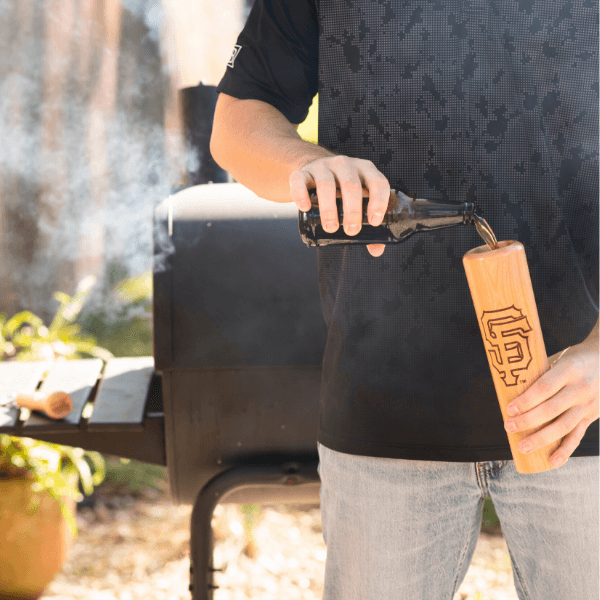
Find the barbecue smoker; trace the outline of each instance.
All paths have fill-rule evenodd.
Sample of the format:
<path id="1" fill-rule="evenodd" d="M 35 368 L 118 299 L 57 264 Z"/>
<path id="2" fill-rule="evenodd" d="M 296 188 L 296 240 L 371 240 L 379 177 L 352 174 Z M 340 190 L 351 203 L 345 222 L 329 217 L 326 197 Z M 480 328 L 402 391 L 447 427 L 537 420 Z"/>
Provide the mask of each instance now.
<path id="1" fill-rule="evenodd" d="M 306 249 L 299 236 L 297 208 L 292 204 L 277 204 L 261 199 L 238 183 L 192 186 L 167 198 L 155 211 L 154 296 L 154 357 L 113 358 L 104 365 L 101 359 L 56 362 L 49 366 L 42 362 L 0 362 L 0 433 L 33 438 L 167 466 L 173 503 L 192 503 L 190 589 L 194 600 L 213 598 L 212 515 L 217 503 L 319 502 L 318 456 L 316 442 L 322 355 L 327 335 L 320 307 L 316 254 Z M 39 386 L 39 395 L 49 398 L 58 391 L 68 393 L 73 404 L 69 414 L 59 421 L 2 401 L 8 398 L 34 395 Z"/>
<path id="2" fill-rule="evenodd" d="M 154 368 L 161 373 L 166 456 L 172 500 L 177 503 L 194 503 L 191 532 L 191 584 L 192 598 L 212 598 L 213 581 L 211 517 L 216 503 L 319 502 L 316 435 L 322 357 L 326 340 L 326 328 L 320 307 L 316 253 L 308 251 L 298 235 L 298 211 L 294 204 L 278 204 L 261 199 L 240 184 L 208 184 L 188 188 L 167 198 L 155 212 L 154 293 Z"/>

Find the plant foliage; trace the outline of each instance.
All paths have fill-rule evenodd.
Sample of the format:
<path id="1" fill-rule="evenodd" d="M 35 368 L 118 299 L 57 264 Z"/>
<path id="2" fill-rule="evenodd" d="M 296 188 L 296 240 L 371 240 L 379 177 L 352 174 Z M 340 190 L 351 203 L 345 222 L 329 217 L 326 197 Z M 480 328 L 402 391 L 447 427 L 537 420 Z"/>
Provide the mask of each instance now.
<path id="1" fill-rule="evenodd" d="M 59 502 L 63 514 L 73 534 L 77 533 L 75 520 L 65 501 L 66 497 L 81 500 L 79 482 L 84 494 L 91 495 L 93 488 L 105 478 L 105 464 L 101 453 L 41 441 L 2 434 L 0 438 L 0 478 L 18 477 L 32 480 L 32 496 L 30 510 L 34 511 L 40 501 L 40 493 L 47 492 Z M 82 334 L 80 325 L 76 322 L 86 297 L 95 283 L 95 277 L 87 277 L 80 282 L 73 297 L 61 292 L 55 292 L 54 297 L 59 303 L 59 307 L 50 325 L 46 327 L 41 318 L 29 311 L 23 311 L 9 318 L 0 313 L 0 361 L 51 361 L 81 358 L 85 356 L 98 357 L 105 361 L 113 357 L 110 352 L 98 346 L 93 336 Z"/>
<path id="2" fill-rule="evenodd" d="M 96 340 L 92 335 L 81 334 L 81 327 L 76 321 L 81 311 L 85 299 L 97 279 L 91 276 L 81 280 L 73 297 L 61 292 L 55 292 L 53 297 L 61 303 L 50 325 L 46 327 L 41 318 L 29 311 L 22 311 L 7 319 L 6 315 L 0 313 L 0 360 L 45 361 L 52 361 L 59 358 L 74 359 L 90 356 L 101 358 L 105 361 L 113 357 L 111 353 L 97 345 Z"/>
<path id="3" fill-rule="evenodd" d="M 18 477 L 31 480 L 32 495 L 29 510 L 34 512 L 39 504 L 41 493 L 47 492 L 58 501 L 69 528 L 75 536 L 77 532 L 75 520 L 65 501 L 66 498 L 72 498 L 79 502 L 83 497 L 74 481 L 79 481 L 85 494 L 91 495 L 95 486 L 101 483 L 105 475 L 104 460 L 100 453 L 27 438 L 20 438 L 0 433 L 0 478 Z"/>

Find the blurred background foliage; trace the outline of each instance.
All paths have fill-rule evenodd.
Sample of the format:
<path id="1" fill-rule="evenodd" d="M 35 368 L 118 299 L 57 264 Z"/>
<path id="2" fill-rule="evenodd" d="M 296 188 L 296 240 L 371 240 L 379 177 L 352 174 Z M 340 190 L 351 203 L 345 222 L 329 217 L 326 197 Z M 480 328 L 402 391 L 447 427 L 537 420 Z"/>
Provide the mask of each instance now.
<path id="1" fill-rule="evenodd" d="M 152 352 L 151 306 L 152 300 L 152 272 L 148 271 L 133 277 L 119 279 L 120 271 L 115 267 L 111 272 L 112 296 L 112 303 L 107 307 L 96 308 L 86 312 L 81 321 L 83 330 L 96 339 L 98 344 L 112 353 L 115 357 L 151 356 Z"/>
<path id="2" fill-rule="evenodd" d="M 318 94 L 314 98 L 307 117 L 303 123 L 299 125 L 298 132 L 303 140 L 316 144 L 318 143 Z"/>
<path id="3" fill-rule="evenodd" d="M 0 313 L 0 361 L 44 361 L 51 362 L 58 359 L 100 358 L 107 361 L 114 356 L 147 356 L 152 354 L 151 311 L 152 285 L 152 275 L 150 271 L 139 275 L 119 280 L 113 285 L 114 304 L 111 309 L 88 313 L 86 317 L 81 317 L 85 302 L 96 282 L 96 277 L 86 277 L 79 283 L 75 294 L 71 296 L 63 292 L 54 292 L 53 297 L 59 306 L 50 324 L 46 325 L 42 318 L 30 311 L 22 311 L 10 317 Z M 135 495 L 144 487 L 165 489 L 166 468 L 109 456 L 103 456 L 107 473 L 100 487 L 125 488 Z M 62 447 L 68 452 L 70 448 Z"/>
<path id="4" fill-rule="evenodd" d="M 47 326 L 40 317 L 30 311 L 22 311 L 9 318 L 4 314 L 0 314 L 0 360 L 35 361 L 52 361 L 59 358 L 74 359 L 85 357 L 94 357 L 109 360 L 113 355 L 98 345 L 94 336 L 84 333 L 80 324 L 76 323 L 87 296 L 96 281 L 95 277 L 90 276 L 85 278 L 79 283 L 75 294 L 70 296 L 63 292 L 54 292 L 53 297 L 59 304 L 51 323 Z"/>
<path id="5" fill-rule="evenodd" d="M 113 302 L 109 307 L 89 311 L 81 318 L 82 330 L 115 357 L 140 356 L 152 356 L 152 272 L 148 271 L 131 277 L 123 277 L 127 270 L 114 265 L 110 270 L 110 283 Z M 163 491 L 167 490 L 166 475 L 166 468 L 114 456 L 105 455 L 106 475 L 100 491 L 110 489 L 112 493 L 138 495 L 145 487 Z"/>
<path id="6" fill-rule="evenodd" d="M 139 493 L 145 488 L 151 488 L 162 491 L 165 491 L 167 487 L 166 480 L 166 468 L 161 466 L 144 463 L 112 456 L 105 456 L 106 468 L 105 487 L 110 486 L 114 492 L 135 495 Z"/>

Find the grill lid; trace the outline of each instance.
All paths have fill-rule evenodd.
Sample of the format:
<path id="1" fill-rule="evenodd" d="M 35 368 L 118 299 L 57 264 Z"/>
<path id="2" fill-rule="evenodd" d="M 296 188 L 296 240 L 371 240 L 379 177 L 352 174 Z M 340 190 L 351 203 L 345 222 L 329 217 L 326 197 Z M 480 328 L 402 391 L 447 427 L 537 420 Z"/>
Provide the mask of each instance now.
<path id="1" fill-rule="evenodd" d="M 254 365 L 316 365 L 321 363 L 326 340 L 326 328 L 321 310 L 318 286 L 317 254 L 303 246 L 298 231 L 298 211 L 293 203 L 274 203 L 260 198 L 240 184 L 208 184 L 188 188 L 167 198 L 155 211 L 154 296 L 154 355 L 157 369 L 200 367 L 234 367 Z"/>

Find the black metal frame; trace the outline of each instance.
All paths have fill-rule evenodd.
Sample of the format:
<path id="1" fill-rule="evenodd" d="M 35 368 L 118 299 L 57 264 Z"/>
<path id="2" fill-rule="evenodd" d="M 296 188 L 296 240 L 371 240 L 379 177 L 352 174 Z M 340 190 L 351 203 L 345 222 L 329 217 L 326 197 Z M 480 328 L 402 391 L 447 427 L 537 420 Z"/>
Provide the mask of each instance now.
<path id="1" fill-rule="evenodd" d="M 9 434 L 21 437 L 29 437 L 39 440 L 73 447 L 77 447 L 157 465 L 167 466 L 164 426 L 164 414 L 162 404 L 162 378 L 160 372 L 154 372 L 147 397 L 142 426 L 125 425 L 121 428 L 116 427 L 108 431 L 91 431 L 87 429 L 87 423 L 85 419 L 81 420 L 76 430 L 66 431 L 60 428 L 60 422 L 49 421 L 47 428 L 31 431 L 18 427 Z"/>
<path id="2" fill-rule="evenodd" d="M 220 474 L 212 479 L 199 493 L 194 504 L 191 521 L 190 558 L 190 584 L 189 589 L 192 595 L 192 600 L 213 600 L 213 591 L 219 587 L 214 585 L 213 576 L 214 572 L 220 570 L 214 568 L 213 561 L 214 538 L 211 523 L 216 504 L 235 501 L 235 496 L 241 492 L 244 496 L 244 502 L 251 502 L 253 489 L 262 487 L 268 496 L 268 490 L 276 492 L 278 487 L 289 499 L 296 495 L 296 501 L 314 501 L 319 499 L 315 492 L 319 483 L 318 468 L 318 459 L 303 463 L 294 462 L 277 465 L 264 465 L 235 467 Z M 262 501 L 267 501 L 263 496 Z"/>

